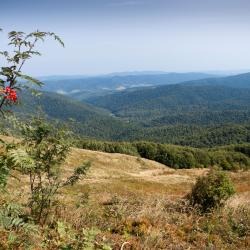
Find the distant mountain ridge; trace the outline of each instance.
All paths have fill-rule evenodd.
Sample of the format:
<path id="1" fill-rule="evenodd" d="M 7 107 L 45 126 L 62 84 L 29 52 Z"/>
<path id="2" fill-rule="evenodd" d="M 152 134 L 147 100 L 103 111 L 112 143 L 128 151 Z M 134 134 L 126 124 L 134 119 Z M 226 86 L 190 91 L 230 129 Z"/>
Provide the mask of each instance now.
<path id="1" fill-rule="evenodd" d="M 250 102 L 250 73 L 228 77 L 204 79 L 186 82 L 178 84 L 163 86 L 156 86 L 153 88 L 143 88 L 132 91 L 125 91 L 96 98 L 90 98 L 86 101 L 93 105 L 104 108 L 118 116 L 129 120 L 139 122 L 151 126 L 154 124 L 162 125 L 179 123 L 184 124 L 197 123 L 206 124 L 212 122 L 223 123 L 223 121 L 234 122 L 236 116 L 238 121 L 249 120 Z"/>
<path id="2" fill-rule="evenodd" d="M 174 84 L 186 81 L 202 79 L 214 76 L 215 75 L 200 73 L 154 73 L 150 72 L 138 73 L 135 72 L 130 75 L 125 73 L 120 73 L 101 76 L 91 77 L 74 78 L 70 78 L 54 80 L 45 80 L 45 85 L 43 89 L 45 91 L 54 92 L 71 96 L 76 99 L 83 100 L 89 97 L 96 96 L 101 96 L 123 90 L 133 88 L 140 87 L 153 86 Z"/>
<path id="3" fill-rule="evenodd" d="M 195 86 L 202 86 L 206 85 L 215 86 L 223 86 L 237 88 L 250 88 L 250 72 L 248 73 L 247 73 L 236 75 L 218 78 L 214 78 L 202 79 L 185 82 L 182 84 L 185 84 Z"/>

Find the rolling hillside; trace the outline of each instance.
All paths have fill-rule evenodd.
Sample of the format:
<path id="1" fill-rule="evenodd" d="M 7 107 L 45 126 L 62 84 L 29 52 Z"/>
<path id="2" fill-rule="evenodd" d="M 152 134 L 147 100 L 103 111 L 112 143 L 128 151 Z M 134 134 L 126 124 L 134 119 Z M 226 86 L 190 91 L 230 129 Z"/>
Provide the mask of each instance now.
<path id="1" fill-rule="evenodd" d="M 87 101 L 92 104 L 109 110 L 117 116 L 127 119 L 127 120 L 140 122 L 147 126 L 154 126 L 178 124 L 193 124 L 206 125 L 228 123 L 240 123 L 247 122 L 250 117 L 250 73 L 241 75 L 223 78 L 209 79 L 188 82 L 181 84 L 166 86 L 161 86 L 130 91 L 126 91 L 97 98 L 91 98 Z"/>
<path id="2" fill-rule="evenodd" d="M 115 153 L 107 153 L 95 151 L 76 148 L 72 148 L 64 165 L 64 176 L 70 175 L 75 166 L 81 165 L 84 162 L 91 161 L 91 167 L 87 175 L 76 187 L 70 188 L 72 196 L 66 198 L 73 202 L 80 194 L 77 192 L 85 187 L 85 192 L 89 190 L 85 186 L 91 185 L 92 189 L 91 196 L 98 197 L 97 202 L 105 202 L 115 195 L 122 196 L 126 195 L 153 196 L 160 196 L 178 198 L 182 197 L 188 193 L 195 182 L 197 177 L 201 176 L 207 173 L 208 169 L 204 168 L 188 169 L 179 169 L 175 170 L 157 162 L 139 157 Z M 250 171 L 238 172 L 240 173 L 228 172 L 233 179 L 238 191 L 238 195 L 234 198 L 241 201 L 240 197 L 244 198 L 244 202 L 250 202 L 249 196 L 250 188 L 247 184 Z M 2 140 L 10 142 L 17 139 L 10 137 L 1 135 L 0 137 Z M 13 178 L 12 183 L 16 183 L 18 186 L 22 184 L 22 189 L 24 189 L 25 179 L 21 183 L 17 180 Z M 68 205 L 69 200 L 66 201 Z"/>
<path id="3" fill-rule="evenodd" d="M 86 177 L 81 180 L 77 185 L 64 188 L 60 193 L 60 202 L 56 211 L 62 225 L 70 225 L 78 230 L 84 228 L 84 234 L 87 228 L 91 228 L 89 235 L 92 236 L 96 229 L 99 237 L 96 242 L 105 242 L 113 247 L 108 249 L 120 249 L 127 244 L 126 249 L 168 249 L 169 245 L 173 249 L 197 249 L 197 245 L 202 249 L 206 248 L 207 240 L 211 244 L 211 237 L 214 245 L 230 249 L 246 249 L 249 244 L 249 234 L 243 235 L 235 231 L 235 226 L 240 225 L 243 232 L 248 232 L 249 218 L 248 214 L 249 196 L 250 191 L 248 183 L 250 172 L 241 172 L 229 173 L 236 188 L 236 193 L 227 203 L 225 209 L 219 210 L 210 217 L 201 215 L 188 207 L 184 197 L 189 193 L 198 176 L 206 175 L 207 169 L 173 170 L 157 163 L 140 158 L 118 154 L 110 154 L 78 149 L 73 149 L 66 161 L 63 176 L 66 177 L 70 175 L 75 167 L 85 161 L 91 161 L 91 167 Z M 27 187 L 28 181 L 23 178 L 20 182 L 12 177 L 7 189 L 14 193 L 18 190 L 23 193 L 17 197 L 22 201 L 27 197 Z M 63 239 L 68 236 L 66 232 L 72 232 L 72 228 L 68 226 L 66 231 L 62 230 Z M 229 234 L 235 239 L 232 243 L 225 235 L 225 226 Z M 208 233 L 208 224 L 212 229 Z"/>
<path id="4" fill-rule="evenodd" d="M 89 161 L 93 163 L 87 178 L 89 184 L 90 183 L 98 186 L 107 187 L 102 191 L 119 192 L 126 192 L 126 190 L 141 194 L 146 191 L 148 195 L 161 194 L 173 196 L 177 197 L 181 197 L 189 192 L 197 177 L 205 174 L 209 170 L 205 169 L 184 169 L 174 170 L 157 162 L 137 157 L 114 153 L 113 154 L 93 151 L 80 149 L 72 149 L 72 150 L 66 164 L 70 168 L 65 171 L 70 171 L 71 167 L 75 166 L 83 161 Z M 249 170 L 242 173 L 230 173 L 230 174 L 234 180 L 239 192 L 240 196 L 245 197 L 249 203 L 250 199 L 248 195 L 250 192 L 250 188 L 247 184 L 247 178 L 250 174 Z M 246 185 L 247 187 L 248 188 L 244 190 L 240 188 Z M 118 191 L 116 185 L 120 185 Z"/>
<path id="5" fill-rule="evenodd" d="M 117 118 L 112 116 L 105 110 L 86 104 L 78 102 L 57 94 L 44 92 L 39 98 L 25 94 L 21 98 L 21 105 L 15 108 L 19 115 L 23 117 L 38 113 L 40 107 L 50 120 L 57 119 L 63 122 L 73 118 L 75 122 L 72 129 L 83 138 L 97 139 L 113 141 L 132 141 L 141 140 L 152 141 L 160 143 L 167 143 L 192 146 L 197 147 L 212 147 L 218 145 L 223 145 L 250 142 L 250 128 L 249 124 L 213 124 L 207 125 L 187 124 L 188 120 L 184 120 L 185 124 L 174 124 L 174 120 L 169 125 L 161 125 L 164 121 L 152 120 L 152 126 L 147 127 L 133 122 L 126 122 L 126 120 Z M 232 120 L 238 121 L 236 116 L 237 112 L 228 113 L 232 115 Z M 182 115 L 191 119 L 188 113 Z M 181 116 L 175 115 L 177 119 L 181 120 Z M 244 116 L 238 116 L 244 121 Z M 196 120 L 198 117 L 193 114 Z M 219 112 L 216 112 L 218 118 Z M 173 119 L 173 113 L 170 118 Z M 216 115 L 211 117 L 215 119 Z"/>
<path id="6" fill-rule="evenodd" d="M 15 109 L 19 115 L 24 116 L 35 114 L 41 109 L 49 119 L 56 119 L 63 122 L 73 119 L 75 121 L 74 126 L 74 131 L 80 134 L 85 137 L 97 138 L 102 139 L 109 139 L 114 138 L 121 133 L 125 133 L 128 128 L 127 124 L 117 119 L 112 117 L 109 112 L 99 108 L 97 108 L 88 104 L 84 104 L 61 95 L 47 92 L 43 92 L 41 96 L 37 97 L 31 95 L 24 92 L 21 97 L 21 105 L 16 107 Z"/>
<path id="7" fill-rule="evenodd" d="M 218 79 L 213 83 L 211 79 L 188 82 L 181 84 L 176 84 L 165 86 L 159 86 L 143 88 L 133 88 L 118 93 L 95 98 L 90 98 L 87 100 L 89 104 L 75 100 L 72 97 L 46 92 L 39 98 L 24 93 L 21 98 L 23 105 L 16 108 L 20 115 L 35 114 L 40 106 L 49 119 L 57 119 L 63 122 L 71 118 L 75 120 L 73 128 L 75 132 L 86 138 L 114 141 L 131 141 L 142 140 L 183 145 L 187 145 L 197 147 L 212 147 L 218 145 L 225 145 L 239 143 L 250 142 L 250 129 L 249 125 L 250 117 L 250 89 L 237 87 L 239 81 L 246 86 L 249 78 L 249 74 L 245 74 L 236 76 L 223 78 L 219 80 L 225 84 L 229 82 L 231 87 L 223 86 L 223 84 L 218 84 Z M 237 84 L 232 85 L 234 79 Z M 208 80 L 209 84 L 205 84 Z"/>

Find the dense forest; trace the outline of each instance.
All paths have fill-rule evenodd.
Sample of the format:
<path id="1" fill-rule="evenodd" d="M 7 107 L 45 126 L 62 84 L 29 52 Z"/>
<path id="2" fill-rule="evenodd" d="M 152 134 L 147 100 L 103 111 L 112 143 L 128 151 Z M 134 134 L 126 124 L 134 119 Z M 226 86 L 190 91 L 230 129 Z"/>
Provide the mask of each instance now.
<path id="1" fill-rule="evenodd" d="M 211 124 L 227 123 L 228 121 L 241 123 L 249 119 L 250 89 L 245 89 L 234 87 L 207 85 L 192 86 L 190 82 L 189 84 L 181 84 L 148 88 L 132 91 L 126 91 L 102 97 L 88 99 L 88 102 L 92 104 L 109 110 L 115 115 L 131 121 L 140 123 L 146 126 L 162 125 L 175 124 Z M 249 78 L 249 87 L 250 85 L 250 76 Z"/>
<path id="2" fill-rule="evenodd" d="M 85 102 L 80 102 L 72 97 L 48 92 L 42 92 L 42 95 L 38 98 L 25 92 L 20 96 L 21 104 L 15 108 L 20 117 L 36 114 L 38 105 L 50 120 L 55 119 L 66 122 L 70 119 L 74 121 L 73 129 L 75 133 L 84 138 L 112 141 L 129 141 L 131 142 L 140 140 L 197 147 L 210 147 L 241 143 L 246 143 L 250 142 L 250 125 L 249 127 L 250 115 L 250 77 L 248 73 L 242 75 L 220 78 L 213 78 L 151 88 L 132 89 L 113 94 L 95 98 L 88 99 L 88 104 Z M 231 87 L 225 86 L 228 83 Z"/>

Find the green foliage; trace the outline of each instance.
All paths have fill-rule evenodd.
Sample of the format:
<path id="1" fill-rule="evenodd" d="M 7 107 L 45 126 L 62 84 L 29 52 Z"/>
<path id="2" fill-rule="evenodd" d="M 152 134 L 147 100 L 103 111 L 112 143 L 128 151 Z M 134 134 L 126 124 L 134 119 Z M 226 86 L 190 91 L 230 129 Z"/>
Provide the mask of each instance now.
<path id="1" fill-rule="evenodd" d="M 8 177 L 9 175 L 9 171 L 10 171 L 8 167 L 6 165 L 6 160 L 4 156 L 2 155 L 1 154 L 0 167 L 0 190 L 4 188 L 6 186 Z"/>
<path id="2" fill-rule="evenodd" d="M 83 229 L 83 228 L 76 230 L 69 224 L 63 221 L 57 221 L 53 227 L 53 228 L 47 226 L 46 231 L 45 238 L 43 244 L 43 248 L 50 249 L 71 250 L 75 249 L 98 250 L 111 250 L 111 247 L 105 242 L 105 238 L 101 239 L 102 238 L 98 239 L 98 235 L 102 232 L 99 230 L 94 228 L 88 229 Z"/>
<path id="3" fill-rule="evenodd" d="M 154 88 L 150 88 L 130 89 L 120 92 L 89 99 L 87 101 L 92 104 L 110 111 L 114 116 L 119 118 L 128 123 L 128 126 L 135 125 L 135 129 L 130 127 L 124 132 L 109 139 L 114 140 L 142 140 L 198 147 L 211 147 L 215 146 L 249 142 L 250 134 L 249 122 L 250 116 L 250 84 L 249 86 L 250 73 L 231 77 L 207 79 L 180 84 L 164 86 L 158 86 Z"/>
<path id="4" fill-rule="evenodd" d="M 25 213 L 25 208 L 20 205 L 16 203 L 10 202 L 5 202 L 1 204 L 0 213 L 0 234 L 4 232 L 7 236 L 5 242 L 0 242 L 0 249 L 18 249 L 22 245 L 26 250 L 30 245 L 34 244 L 36 237 L 39 233 L 39 229 L 33 222 L 29 220 Z"/>
<path id="5" fill-rule="evenodd" d="M 209 173 L 205 176 L 199 177 L 191 192 L 190 197 L 191 204 L 194 206 L 198 206 L 203 212 L 208 212 L 216 208 L 223 206 L 225 201 L 236 192 L 232 183 L 226 174 L 222 171 L 218 169 L 211 169 Z"/>
<path id="6" fill-rule="evenodd" d="M 9 231 L 21 229 L 25 231 L 27 233 L 33 233 L 33 234 L 37 232 L 37 228 L 34 224 L 27 223 L 26 218 L 23 216 L 24 214 L 23 208 L 19 205 L 15 203 L 9 203 L 3 205 L 0 210 L 0 226 Z"/>
<path id="7" fill-rule="evenodd" d="M 196 147 L 210 147 L 250 142 L 250 128 L 249 124 L 250 110 L 250 94 L 249 89 L 234 89 L 225 87 L 203 86 L 196 86 L 192 87 L 183 85 L 177 85 L 173 86 L 167 86 L 167 89 L 163 91 L 157 87 L 157 92 L 151 89 L 147 91 L 146 99 L 142 99 L 139 90 L 122 93 L 97 99 L 97 103 L 93 102 L 96 106 L 102 100 L 108 103 L 111 97 L 112 107 L 100 106 L 108 109 L 108 111 L 85 103 L 81 103 L 71 99 L 69 95 L 65 96 L 52 93 L 44 93 L 38 98 L 30 95 L 24 91 L 20 97 L 25 105 L 21 106 L 13 107 L 13 110 L 23 117 L 29 114 L 34 114 L 37 110 L 37 105 L 41 107 L 49 119 L 57 119 L 63 122 L 70 118 L 75 120 L 74 132 L 87 138 L 91 138 L 100 140 L 123 141 L 134 141 L 143 140 L 156 142 L 189 146 Z M 120 105 L 123 100 L 125 105 Z M 145 101 L 148 106 L 144 106 Z M 145 90 L 141 90 L 144 94 Z"/>
<path id="8" fill-rule="evenodd" d="M 159 127 L 169 125 L 189 125 L 210 126 L 231 123 L 240 124 L 249 121 L 250 88 L 249 83 L 250 73 L 245 80 L 249 87 L 245 89 L 238 88 L 236 84 L 233 89 L 225 86 L 217 86 L 216 84 L 204 85 L 180 84 L 164 86 L 160 86 L 153 88 L 136 89 L 135 91 L 129 90 L 100 97 L 90 99 L 89 103 L 109 110 L 118 117 L 123 118 L 132 122 L 136 122 L 148 127 Z"/>
<path id="9" fill-rule="evenodd" d="M 171 145 L 148 142 L 111 142 L 91 140 L 80 140 L 75 144 L 80 148 L 111 153 L 119 153 L 137 156 L 141 156 L 141 157 L 159 162 L 173 168 L 190 168 L 201 167 L 218 166 L 226 170 L 249 169 L 250 165 L 249 148 L 249 144 L 236 145 L 207 149 L 200 149 L 189 147 Z"/>
<path id="10" fill-rule="evenodd" d="M 43 32 L 37 31 L 27 34 L 23 32 L 12 31 L 8 33 L 9 44 L 8 44 L 10 48 L 9 51 L 0 51 L 0 56 L 3 56 L 6 61 L 6 66 L 1 67 L 0 74 L 0 94 L 1 92 L 0 101 L 0 110 L 2 113 L 5 111 L 4 106 L 12 106 L 14 103 L 6 98 L 5 97 L 4 92 L 6 87 L 10 87 L 14 91 L 18 90 L 27 89 L 32 91 L 31 85 L 41 86 L 43 85 L 40 81 L 22 73 L 22 69 L 27 60 L 31 59 L 33 55 L 34 56 L 39 56 L 42 54 L 37 50 L 34 49 L 39 41 L 44 41 L 48 37 L 52 37 L 63 46 L 64 45 L 61 39 L 55 33 L 49 32 Z"/>
<path id="11" fill-rule="evenodd" d="M 202 124 L 197 121 L 199 114 L 183 111 L 184 115 L 192 117 L 193 121 L 185 117 L 181 120 L 175 121 L 174 115 L 181 119 L 182 115 L 173 110 L 169 110 L 171 116 L 165 121 L 158 123 L 143 124 L 133 119 L 128 121 L 126 117 L 122 118 L 112 116 L 110 113 L 102 109 L 83 103 L 78 102 L 69 98 L 69 97 L 51 93 L 44 92 L 41 96 L 37 97 L 31 95 L 24 90 L 20 96 L 23 105 L 14 106 L 12 110 L 18 115 L 23 118 L 36 113 L 39 106 L 42 109 L 50 120 L 57 119 L 63 122 L 71 118 L 75 120 L 73 131 L 80 136 L 100 140 L 123 141 L 139 141 L 144 140 L 159 143 L 165 143 L 202 148 L 250 142 L 250 128 L 248 120 L 250 116 L 248 112 L 242 110 L 249 109 L 250 105 L 247 103 L 241 106 L 241 97 L 234 102 L 239 103 L 239 109 L 228 112 L 223 110 L 223 116 L 219 111 L 207 116 L 206 111 L 200 111 L 202 104 L 197 107 L 200 113 L 204 114 L 205 119 Z M 154 115 L 150 113 L 146 115 L 149 118 Z M 238 116 L 238 112 L 243 112 L 242 116 Z M 219 115 L 220 122 L 215 116 Z M 141 114 L 136 114 L 137 118 Z M 249 98 L 245 98 L 244 102 Z M 143 118 L 143 122 L 147 120 Z"/>
<path id="12" fill-rule="evenodd" d="M 69 138 L 70 134 L 71 133 L 58 125 L 56 128 L 49 124 L 44 122 L 43 118 L 35 118 L 29 122 L 23 123 L 16 121 L 23 139 L 20 143 L 7 144 L 5 148 L 5 154 L 0 156 L 0 162 L 5 168 L 16 171 L 20 174 L 28 177 L 30 190 L 29 204 L 28 205 L 31 211 L 31 215 L 37 223 L 45 223 L 52 208 L 56 201 L 58 190 L 65 186 L 72 185 L 79 181 L 81 177 L 85 175 L 87 170 L 90 166 L 90 163 L 85 163 L 75 169 L 72 175 L 66 178 L 62 177 L 62 165 L 65 161 L 71 145 Z"/>
<path id="13" fill-rule="evenodd" d="M 81 140 L 77 142 L 77 146 L 78 146 L 84 149 L 89 149 L 89 150 L 106 152 L 111 153 L 119 153 L 131 155 L 135 156 L 139 156 L 140 155 L 136 147 L 131 144 L 132 143 L 124 142 L 111 142 L 92 140 Z"/>

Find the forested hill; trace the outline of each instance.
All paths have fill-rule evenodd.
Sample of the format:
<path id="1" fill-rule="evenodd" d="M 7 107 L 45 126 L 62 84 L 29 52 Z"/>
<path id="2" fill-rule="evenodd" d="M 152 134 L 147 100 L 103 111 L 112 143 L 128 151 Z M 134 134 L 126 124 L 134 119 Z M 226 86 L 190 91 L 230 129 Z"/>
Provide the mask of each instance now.
<path id="1" fill-rule="evenodd" d="M 97 98 L 91 98 L 87 101 L 92 104 L 109 110 L 117 116 L 127 119 L 127 120 L 140 122 L 149 126 L 173 124 L 208 124 L 237 123 L 241 123 L 250 119 L 250 74 L 234 76 L 218 79 L 209 79 L 196 81 L 180 84 L 165 86 L 160 86 L 152 88 L 144 88 L 132 91 L 125 91 L 118 93 Z M 245 86 L 245 88 L 239 88 L 239 82 L 241 82 L 241 86 Z"/>
<path id="2" fill-rule="evenodd" d="M 230 87 L 219 84 L 217 78 L 213 84 L 212 79 L 188 82 L 181 84 L 135 89 L 101 97 L 88 99 L 89 104 L 79 102 L 63 95 L 52 93 L 44 92 L 42 96 L 38 98 L 24 93 L 20 98 L 25 105 L 17 108 L 18 114 L 24 115 L 37 112 L 37 107 L 40 106 L 50 119 L 57 119 L 63 122 L 72 117 L 76 122 L 73 130 L 84 137 L 98 139 L 116 141 L 129 141 L 142 140 L 200 147 L 208 147 L 218 145 L 225 145 L 235 143 L 250 142 L 250 88 L 240 88 L 237 79 L 243 79 L 240 86 L 248 86 L 249 73 L 238 76 L 223 78 L 219 81 L 226 85 L 227 80 L 231 84 Z M 232 79 L 236 79 L 234 86 Z M 211 82 L 211 84 L 206 84 L 206 82 Z"/>
<path id="3" fill-rule="evenodd" d="M 88 104 L 84 104 L 61 95 L 53 93 L 46 92 L 42 92 L 42 96 L 36 97 L 28 93 L 22 93 L 21 98 L 21 105 L 18 105 L 15 109 L 18 114 L 22 116 L 26 116 L 30 114 L 35 114 L 39 111 L 42 110 L 49 119 L 56 119 L 63 122 L 67 121 L 71 119 L 75 121 L 74 127 L 74 131 L 80 134 L 85 137 L 104 139 L 110 139 L 118 137 L 122 133 L 126 133 L 128 128 L 127 124 L 123 122 L 118 119 L 112 117 L 110 113 L 104 110 L 100 109 Z"/>

